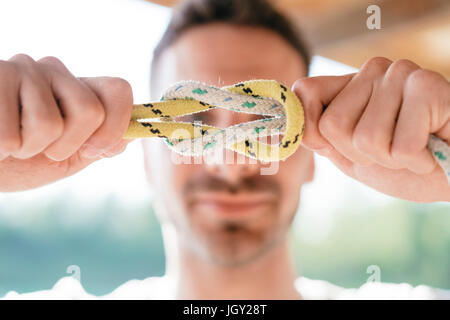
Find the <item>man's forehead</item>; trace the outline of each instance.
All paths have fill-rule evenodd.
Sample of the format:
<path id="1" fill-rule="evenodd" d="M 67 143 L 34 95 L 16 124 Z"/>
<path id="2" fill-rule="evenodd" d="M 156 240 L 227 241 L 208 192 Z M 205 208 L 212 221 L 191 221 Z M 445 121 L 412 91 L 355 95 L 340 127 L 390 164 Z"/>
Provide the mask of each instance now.
<path id="1" fill-rule="evenodd" d="M 267 29 L 259 27 L 237 26 L 219 23 L 190 28 L 164 53 L 160 63 L 159 72 L 171 69 L 170 76 L 165 77 L 166 86 L 173 82 L 190 79 L 202 81 L 211 84 L 221 86 L 251 79 L 274 79 L 290 86 L 299 77 L 304 76 L 306 68 L 299 54 L 279 35 Z"/>

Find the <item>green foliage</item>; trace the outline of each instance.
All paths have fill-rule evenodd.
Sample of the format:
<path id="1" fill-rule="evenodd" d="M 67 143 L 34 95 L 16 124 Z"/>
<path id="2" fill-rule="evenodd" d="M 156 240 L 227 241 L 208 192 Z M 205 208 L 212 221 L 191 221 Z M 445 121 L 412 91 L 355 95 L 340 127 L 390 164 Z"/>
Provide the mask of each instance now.
<path id="1" fill-rule="evenodd" d="M 303 275 L 315 279 L 324 279 L 341 286 L 348 287 L 360 287 L 370 276 L 366 271 L 368 266 L 375 265 L 381 269 L 381 281 L 397 283 L 407 282 L 413 285 L 425 284 L 446 289 L 450 288 L 450 214 L 448 205 L 426 205 L 416 204 L 400 201 L 396 201 L 384 207 L 371 209 L 357 208 L 347 208 L 335 213 L 335 220 L 327 237 L 318 243 L 309 243 L 302 238 L 301 234 L 296 230 L 292 233 L 293 245 L 297 264 Z"/>
<path id="2" fill-rule="evenodd" d="M 71 265 L 78 265 L 81 269 L 81 281 L 87 292 L 99 295 L 110 292 L 122 283 L 132 279 L 143 279 L 147 277 L 163 275 L 165 267 L 164 255 L 160 228 L 150 205 L 125 206 L 111 198 L 96 205 L 82 205 L 63 197 L 52 202 L 33 207 L 12 209 L 16 210 L 27 210 L 26 219 L 22 216 L 16 218 L 27 222 L 23 225 L 19 226 L 7 222 L 0 214 L 0 296 L 11 290 L 22 293 L 39 290 L 50 289 L 61 277 L 66 276 L 66 268 Z M 3 206 L 0 211 L 13 210 L 9 207 Z M 79 211 L 81 219 L 74 219 Z M 14 219 L 13 214 L 8 214 L 9 219 Z"/>

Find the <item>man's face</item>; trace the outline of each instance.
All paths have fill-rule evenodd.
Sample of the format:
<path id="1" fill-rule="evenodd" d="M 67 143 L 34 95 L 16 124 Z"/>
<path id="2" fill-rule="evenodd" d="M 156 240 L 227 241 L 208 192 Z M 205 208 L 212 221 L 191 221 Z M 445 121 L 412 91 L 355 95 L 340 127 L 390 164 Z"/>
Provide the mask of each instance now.
<path id="1" fill-rule="evenodd" d="M 297 208 L 302 184 L 312 179 L 314 167 L 312 154 L 301 147 L 288 160 L 279 162 L 277 172 L 272 175 L 261 175 L 261 169 L 269 165 L 258 162 L 239 164 L 217 164 L 195 163 L 194 159 L 183 159 L 192 164 L 176 164 L 172 152 L 162 141 L 150 139 L 143 142 L 148 176 L 155 189 L 157 198 L 165 207 L 164 213 L 158 212 L 164 223 L 169 222 L 175 226 L 180 244 L 185 246 L 189 252 L 223 265 L 233 266 L 251 261 L 261 256 L 285 237 Z M 216 23 L 192 28 L 186 32 L 168 49 L 163 53 L 158 66 L 157 88 L 153 94 L 161 95 L 166 87 L 179 80 L 196 80 L 218 86 L 229 85 L 252 79 L 273 79 L 290 87 L 297 78 L 304 76 L 306 68 L 297 52 L 277 34 L 263 28 L 241 27 Z M 215 109 L 189 119 L 224 128 L 234 124 L 255 120 L 254 115 Z"/>

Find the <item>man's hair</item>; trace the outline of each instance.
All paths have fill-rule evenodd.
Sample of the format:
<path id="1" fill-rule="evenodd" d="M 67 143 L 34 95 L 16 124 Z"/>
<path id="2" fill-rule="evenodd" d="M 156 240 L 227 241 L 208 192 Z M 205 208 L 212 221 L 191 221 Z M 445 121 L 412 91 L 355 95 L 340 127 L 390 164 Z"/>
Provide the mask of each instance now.
<path id="1" fill-rule="evenodd" d="M 278 34 L 288 42 L 299 54 L 303 59 L 307 69 L 309 65 L 311 57 L 309 48 L 301 36 L 293 23 L 284 15 L 279 12 L 266 0 L 187 0 L 181 1 L 181 5 L 175 8 L 168 26 L 160 41 L 154 51 L 152 66 L 152 83 L 154 76 L 155 68 L 158 61 L 164 50 L 171 46 L 181 35 L 189 29 L 196 26 L 217 22 L 222 22 L 234 25 L 261 27 L 272 31 Z"/>

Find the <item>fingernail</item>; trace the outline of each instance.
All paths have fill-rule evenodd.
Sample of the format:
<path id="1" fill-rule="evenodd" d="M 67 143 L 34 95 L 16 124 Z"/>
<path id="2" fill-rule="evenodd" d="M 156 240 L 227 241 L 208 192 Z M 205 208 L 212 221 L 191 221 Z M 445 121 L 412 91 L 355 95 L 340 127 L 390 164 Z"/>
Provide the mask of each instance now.
<path id="1" fill-rule="evenodd" d="M 330 146 L 326 146 L 326 147 L 319 149 L 314 150 L 314 152 L 318 153 L 320 155 L 325 156 L 329 156 L 333 148 Z"/>
<path id="2" fill-rule="evenodd" d="M 95 158 L 100 156 L 101 155 L 101 151 L 98 149 L 90 145 L 85 145 L 80 151 L 83 157 L 88 158 Z"/>
<path id="3" fill-rule="evenodd" d="M 126 149 L 128 143 L 122 142 L 115 145 L 115 146 L 110 148 L 106 151 L 104 151 L 105 156 L 110 157 L 117 155 L 121 153 Z"/>

